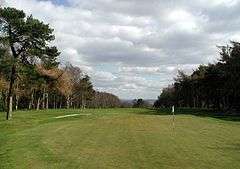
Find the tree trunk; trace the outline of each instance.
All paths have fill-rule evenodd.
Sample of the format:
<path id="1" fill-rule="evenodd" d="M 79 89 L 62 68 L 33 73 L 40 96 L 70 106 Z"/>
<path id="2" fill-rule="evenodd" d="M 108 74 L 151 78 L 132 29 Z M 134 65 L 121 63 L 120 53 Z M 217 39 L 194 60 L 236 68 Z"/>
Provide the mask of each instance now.
<path id="1" fill-rule="evenodd" d="M 9 87 L 7 101 L 8 99 L 8 108 L 6 116 L 6 120 L 9 120 L 11 118 L 12 114 L 12 105 L 13 95 L 14 85 L 16 73 L 16 68 L 15 63 L 12 67 L 10 81 Z"/>
<path id="2" fill-rule="evenodd" d="M 9 116 L 7 120 L 11 118 L 12 116 L 12 109 L 13 105 L 12 107 L 13 103 L 13 98 L 14 97 L 10 96 L 9 101 L 9 113 L 10 111 Z"/>
<path id="3" fill-rule="evenodd" d="M 40 97 L 38 97 L 37 104 L 37 110 L 39 110 L 40 106 Z"/>
<path id="4" fill-rule="evenodd" d="M 193 98 L 193 106 L 195 109 L 196 105 L 196 100 L 194 96 Z"/>
<path id="5" fill-rule="evenodd" d="M 15 109 L 17 112 L 18 108 L 19 96 L 18 97 L 19 90 L 18 86 L 19 88 L 18 83 L 17 81 L 16 85 L 16 89 L 15 100 L 16 98 L 15 103 Z"/>
<path id="6" fill-rule="evenodd" d="M 70 107 L 70 96 L 68 94 L 67 99 L 67 109 L 71 108 Z"/>
<path id="7" fill-rule="evenodd" d="M 7 107 L 8 109 L 6 115 L 6 120 L 9 120 L 11 118 L 12 114 L 12 104 L 14 89 L 14 85 L 16 74 L 16 67 L 15 63 L 14 63 L 13 63 L 11 71 L 10 80 L 9 88 L 8 93 L 7 102 L 8 106 Z M 10 25 L 9 24 L 8 29 L 9 41 L 12 54 L 14 59 L 18 59 L 17 58 L 19 54 L 17 54 L 14 47 L 14 43 L 12 39 L 14 37 L 12 37 L 13 35 L 12 30 Z M 15 62 L 15 60 L 13 61 Z"/>
<path id="8" fill-rule="evenodd" d="M 34 90 L 31 94 L 31 99 L 29 103 L 29 110 L 32 109 L 33 104 L 34 100 Z"/>
<path id="9" fill-rule="evenodd" d="M 81 94 L 81 109 L 84 109 L 84 105 L 83 94 Z"/>
<path id="10" fill-rule="evenodd" d="M 46 109 L 48 109 L 49 105 L 49 96 L 47 92 L 46 95 L 46 107 L 45 105 Z"/>
<path id="11" fill-rule="evenodd" d="M 16 100 L 15 109 L 17 112 L 18 108 L 19 98 L 20 97 L 16 95 Z"/>
<path id="12" fill-rule="evenodd" d="M 56 109 L 56 96 L 57 95 L 53 94 L 53 108 Z"/>
<path id="13" fill-rule="evenodd" d="M 45 87 L 44 89 L 42 99 L 42 109 L 45 109 Z"/>
<path id="14" fill-rule="evenodd" d="M 60 96 L 60 101 L 59 106 L 60 110 L 62 107 L 62 96 Z"/>
<path id="15" fill-rule="evenodd" d="M 0 97 L 0 106 L 2 106 L 3 109 L 4 105 L 3 107 L 4 104 L 3 98 L 2 94 L 3 92 L 1 90 Z M 0 107 L 0 108 L 1 108 L 2 107 Z"/>

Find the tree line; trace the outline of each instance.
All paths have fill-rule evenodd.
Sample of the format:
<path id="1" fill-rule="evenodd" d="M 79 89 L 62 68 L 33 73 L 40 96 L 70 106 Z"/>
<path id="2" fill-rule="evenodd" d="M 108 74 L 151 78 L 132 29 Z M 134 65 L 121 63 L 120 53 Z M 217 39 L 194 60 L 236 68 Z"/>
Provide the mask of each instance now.
<path id="1" fill-rule="evenodd" d="M 235 113 L 235 114 L 240 112 L 240 47 L 240 43 L 232 41 L 228 45 L 224 46 L 219 46 L 220 59 L 216 63 L 212 64 L 205 65 L 201 65 L 190 75 L 188 75 L 182 71 L 179 71 L 178 76 L 174 80 L 175 82 L 171 85 L 164 89 L 163 89 L 161 94 L 158 98 L 154 105 L 156 107 L 168 107 L 174 105 L 180 107 L 209 108 L 219 110 L 222 112 Z"/>
<path id="2" fill-rule="evenodd" d="M 79 68 L 68 64 L 65 66 L 60 66 L 58 59 L 60 53 L 56 46 L 52 46 L 51 43 L 55 38 L 53 32 L 54 30 L 48 25 L 32 17 L 32 15 L 28 16 L 23 11 L 7 7 L 9 8 L 0 8 L 0 109 L 6 111 L 6 120 L 11 118 L 13 109 L 33 109 L 64 108 L 108 107 L 115 107 L 120 105 L 120 101 L 118 97 L 108 93 L 100 92 L 95 91 L 91 82 L 90 77 Z"/>

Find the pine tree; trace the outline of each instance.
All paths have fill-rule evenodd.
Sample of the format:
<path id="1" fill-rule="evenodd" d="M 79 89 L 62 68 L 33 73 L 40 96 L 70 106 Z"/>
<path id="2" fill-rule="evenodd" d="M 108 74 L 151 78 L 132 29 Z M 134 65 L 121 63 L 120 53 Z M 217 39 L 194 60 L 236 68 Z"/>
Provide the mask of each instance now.
<path id="1" fill-rule="evenodd" d="M 44 62 L 47 60 L 54 61 L 54 58 L 60 55 L 55 47 L 49 47 L 48 45 L 53 39 L 54 41 L 53 29 L 50 28 L 48 24 L 45 24 L 39 20 L 35 19 L 31 16 L 26 16 L 23 11 L 7 7 L 9 8 L 0 8 L 0 16 L 1 38 L 1 43 L 8 47 L 11 51 L 11 61 L 12 59 L 9 83 L 8 98 L 7 96 L 8 104 L 8 110 L 6 116 L 7 121 L 11 117 L 12 109 L 12 103 L 14 92 L 14 86 L 17 76 L 20 63 L 25 64 L 35 64 L 40 61 Z"/>

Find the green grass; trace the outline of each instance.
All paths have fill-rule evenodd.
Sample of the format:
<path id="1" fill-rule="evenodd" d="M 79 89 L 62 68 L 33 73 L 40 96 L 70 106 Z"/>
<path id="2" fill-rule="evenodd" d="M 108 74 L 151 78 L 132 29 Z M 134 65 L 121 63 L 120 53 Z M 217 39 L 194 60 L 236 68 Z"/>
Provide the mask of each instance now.
<path id="1" fill-rule="evenodd" d="M 0 112 L 0 169 L 73 169 L 79 168 L 84 169 L 109 169 L 113 168 L 124 169 L 189 169 L 236 169 L 240 168 L 240 121 L 233 121 L 204 116 L 180 114 L 176 115 L 175 126 L 173 129 L 171 116 L 164 112 L 145 109 L 91 109 L 89 110 L 64 110 L 34 111 L 19 111 L 15 113 L 12 121 L 4 121 L 4 114 Z M 75 113 L 92 114 L 86 117 L 86 115 L 59 119 L 53 117 Z"/>

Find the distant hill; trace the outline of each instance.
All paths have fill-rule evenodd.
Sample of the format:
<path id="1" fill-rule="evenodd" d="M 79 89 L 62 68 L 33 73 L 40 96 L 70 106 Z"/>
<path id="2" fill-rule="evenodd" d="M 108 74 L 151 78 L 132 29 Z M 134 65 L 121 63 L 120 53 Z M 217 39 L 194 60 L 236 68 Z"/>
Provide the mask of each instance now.
<path id="1" fill-rule="evenodd" d="M 148 99 L 144 100 L 149 103 L 148 104 L 152 105 L 153 107 L 153 105 L 156 100 L 157 99 Z"/>
<path id="2" fill-rule="evenodd" d="M 121 102 L 128 105 L 132 105 L 133 104 L 133 100 L 135 99 L 121 99 Z M 151 105 L 152 107 L 153 105 L 156 100 L 154 99 L 144 99 L 145 102 L 147 102 L 147 104 Z"/>

